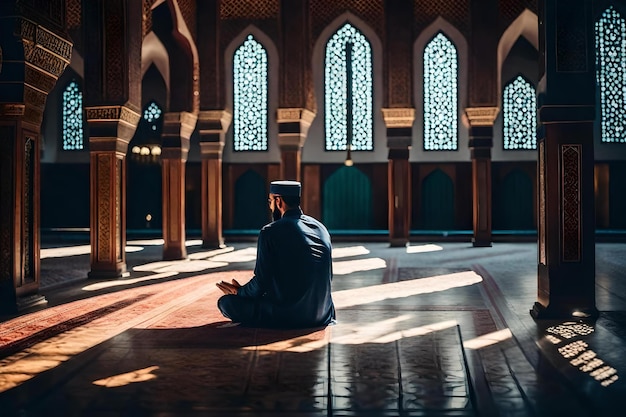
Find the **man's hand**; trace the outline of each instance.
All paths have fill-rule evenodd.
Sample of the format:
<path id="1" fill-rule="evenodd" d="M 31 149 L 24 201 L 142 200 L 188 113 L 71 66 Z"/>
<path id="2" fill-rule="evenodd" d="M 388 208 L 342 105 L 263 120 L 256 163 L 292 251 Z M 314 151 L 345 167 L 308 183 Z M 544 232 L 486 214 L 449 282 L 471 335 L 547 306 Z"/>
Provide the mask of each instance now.
<path id="1" fill-rule="evenodd" d="M 228 283 L 224 281 L 219 281 L 221 282 L 216 283 L 216 286 L 221 289 L 223 293 L 228 295 L 231 294 L 236 295 L 238 289 L 242 286 L 234 279 L 232 279 L 232 283 Z"/>

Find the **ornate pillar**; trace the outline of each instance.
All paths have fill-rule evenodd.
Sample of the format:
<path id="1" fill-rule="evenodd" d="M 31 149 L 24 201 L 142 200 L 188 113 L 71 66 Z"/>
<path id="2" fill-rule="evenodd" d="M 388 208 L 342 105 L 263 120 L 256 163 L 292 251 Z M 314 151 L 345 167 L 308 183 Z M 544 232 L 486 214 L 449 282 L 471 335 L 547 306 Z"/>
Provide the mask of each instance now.
<path id="1" fill-rule="evenodd" d="M 465 110 L 469 125 L 469 146 L 471 155 L 472 171 L 473 213 L 473 234 L 472 243 L 474 247 L 490 247 L 492 242 L 492 198 L 491 149 L 493 145 L 493 124 L 499 110 L 498 105 L 500 92 L 497 83 L 497 44 L 499 36 L 497 32 L 499 2 L 494 0 L 471 1 L 470 8 L 472 27 L 469 47 L 472 53 L 469 59 L 469 102 Z"/>
<path id="2" fill-rule="evenodd" d="M 409 161 L 409 153 L 412 140 L 412 128 L 414 120 L 414 109 L 410 108 L 403 109 L 396 108 L 392 109 L 382 109 L 384 118 L 387 128 L 387 142 L 389 150 L 388 157 L 388 221 L 390 246 L 395 247 L 405 246 L 409 243 L 411 212 L 411 169 Z"/>
<path id="3" fill-rule="evenodd" d="M 138 112 L 123 106 L 96 106 L 85 107 L 90 131 L 90 149 L 91 207 L 90 220 L 91 262 L 90 278 L 115 278 L 127 276 L 125 251 L 126 237 L 126 170 L 125 157 L 129 143 L 133 136 L 141 115 Z"/>
<path id="4" fill-rule="evenodd" d="M 473 220 L 473 235 L 472 242 L 474 247 L 490 247 L 492 242 L 492 194 L 491 151 L 493 144 L 493 124 L 499 110 L 497 107 L 465 108 L 466 115 L 470 125 L 469 138 L 469 145 L 471 154 L 472 170 Z"/>
<path id="5" fill-rule="evenodd" d="M 85 50 L 90 51 L 84 56 L 85 80 L 84 102 L 89 129 L 90 169 L 90 219 L 91 263 L 90 278 L 116 278 L 127 275 L 126 268 L 126 168 L 125 157 L 129 143 L 133 136 L 140 118 L 141 86 L 141 69 L 142 7 L 141 2 L 83 2 L 83 26 L 91 29 L 84 35 Z"/>
<path id="6" fill-rule="evenodd" d="M 413 105 L 413 74 L 411 60 L 406 58 L 412 56 L 413 36 L 413 2 L 409 1 L 384 0 L 386 36 L 385 48 L 384 87 L 384 107 L 382 111 L 387 130 L 388 160 L 388 222 L 390 247 L 406 246 L 409 242 L 411 214 L 411 168 L 409 160 L 409 154 L 412 143 L 412 128 L 415 116 Z"/>
<path id="7" fill-rule="evenodd" d="M 225 142 L 224 135 L 230 124 L 233 115 L 226 111 L 200 111 L 198 118 L 198 128 L 200 136 L 200 147 L 202 162 L 202 239 L 204 248 L 219 248 L 224 247 L 224 243 L 222 223 L 222 154 Z"/>
<path id="8" fill-rule="evenodd" d="M 281 30 L 282 46 L 280 50 L 280 76 L 279 107 L 277 111 L 278 132 L 278 141 L 281 153 L 280 179 L 301 181 L 301 151 L 307 136 L 310 125 L 315 115 L 310 109 L 315 109 L 311 68 L 310 41 L 309 0 L 280 0 Z"/>
<path id="9" fill-rule="evenodd" d="M 203 47 L 199 49 L 200 75 L 201 79 L 200 88 L 200 111 L 198 117 L 198 128 L 200 139 L 200 148 L 202 163 L 201 171 L 202 203 L 202 239 L 204 248 L 218 248 L 224 246 L 222 210 L 223 201 L 222 190 L 223 177 L 222 172 L 222 155 L 225 144 L 225 135 L 233 116 L 224 110 L 224 70 L 220 50 L 220 0 L 207 0 L 197 3 L 198 23 L 197 27 L 198 39 L 203 39 Z"/>
<path id="10" fill-rule="evenodd" d="M 161 156 L 162 162 L 163 218 L 163 237 L 164 241 L 163 260 L 169 260 L 185 259 L 187 255 L 185 243 L 186 238 L 185 223 L 185 172 L 190 142 L 190 137 L 196 125 L 197 118 L 195 114 L 187 112 L 177 112 L 173 113 L 166 113 L 164 117 L 162 139 L 162 152 Z"/>
<path id="11" fill-rule="evenodd" d="M 38 293 L 40 285 L 40 240 L 39 229 L 40 207 L 39 191 L 40 183 L 40 129 L 47 96 L 70 61 L 72 44 L 66 37 L 64 26 L 64 2 L 57 0 L 47 4 L 48 8 L 40 9 L 34 1 L 4 2 L 0 7 L 0 265 L 0 312 L 13 312 L 48 302 Z"/>
<path id="12" fill-rule="evenodd" d="M 300 181 L 301 177 L 301 150 L 305 142 L 308 131 L 315 114 L 303 108 L 282 108 L 278 110 L 277 120 L 279 125 L 279 133 L 278 142 L 281 152 L 280 178 L 284 179 Z"/>
<path id="13" fill-rule="evenodd" d="M 595 53 L 594 30 L 590 0 L 574 0 L 567 2 L 552 0 L 543 0 L 539 2 L 540 76 L 538 100 L 540 129 L 538 135 L 538 299 L 530 312 L 534 318 L 562 318 L 598 316 L 595 301 L 595 247 L 594 158 L 593 126 L 595 115 Z"/>

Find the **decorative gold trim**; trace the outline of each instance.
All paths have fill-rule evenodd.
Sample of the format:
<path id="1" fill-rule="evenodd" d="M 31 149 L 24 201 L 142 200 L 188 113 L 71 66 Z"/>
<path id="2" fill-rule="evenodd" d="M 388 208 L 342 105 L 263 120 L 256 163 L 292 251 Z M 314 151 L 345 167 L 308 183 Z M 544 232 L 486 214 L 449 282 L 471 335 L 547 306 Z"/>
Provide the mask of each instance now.
<path id="1" fill-rule="evenodd" d="M 200 111 L 198 114 L 198 124 L 200 128 L 199 131 L 200 135 L 203 135 L 215 133 L 225 133 L 229 126 L 232 120 L 232 114 L 226 110 L 210 110 L 206 111 Z"/>
<path id="2" fill-rule="evenodd" d="M 73 43 L 57 35 L 43 27 L 31 21 L 22 18 L 20 21 L 20 36 L 23 41 L 35 44 L 38 48 L 42 48 L 55 55 L 64 61 L 69 64 L 71 57 Z"/>
<path id="3" fill-rule="evenodd" d="M 94 106 L 92 107 L 86 107 L 85 109 L 88 121 L 120 121 L 135 127 L 138 125 L 141 115 L 125 106 Z"/>
<path id="4" fill-rule="evenodd" d="M 25 112 L 25 104 L 20 104 L 10 103 L 8 104 L 4 104 L 0 105 L 0 115 L 5 116 L 24 116 Z"/>
<path id="5" fill-rule="evenodd" d="M 180 136 L 182 138 L 189 139 L 197 123 L 198 117 L 196 114 L 189 112 L 169 112 L 164 115 L 164 122 L 163 136 Z M 179 133 L 171 133 L 174 131 L 168 128 L 169 126 L 180 127 Z"/>
<path id="6" fill-rule="evenodd" d="M 499 111 L 499 107 L 478 107 L 476 108 L 466 108 L 465 112 L 471 127 L 472 126 L 474 127 L 479 126 L 492 126 L 497 116 Z"/>
<path id="7" fill-rule="evenodd" d="M 407 127 L 412 127 L 415 119 L 415 108 L 382 108 L 383 118 L 387 128 L 394 127 L 398 128 Z"/>
<path id="8" fill-rule="evenodd" d="M 303 108 L 278 108 L 277 111 L 277 123 L 284 123 L 297 122 L 305 124 L 309 126 L 312 122 L 316 114 L 307 109 Z"/>

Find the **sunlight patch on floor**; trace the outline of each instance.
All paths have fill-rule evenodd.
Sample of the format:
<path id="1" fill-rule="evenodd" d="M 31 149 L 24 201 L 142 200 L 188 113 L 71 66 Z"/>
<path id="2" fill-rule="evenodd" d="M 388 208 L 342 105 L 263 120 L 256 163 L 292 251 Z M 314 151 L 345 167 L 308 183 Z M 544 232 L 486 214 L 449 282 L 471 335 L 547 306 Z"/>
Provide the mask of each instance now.
<path id="1" fill-rule="evenodd" d="M 341 247 L 333 248 L 332 253 L 332 258 L 335 259 L 343 258 L 352 256 L 365 255 L 371 253 L 368 249 L 361 245 L 359 246 Z"/>
<path id="2" fill-rule="evenodd" d="M 333 298 L 336 308 L 342 308 L 382 301 L 388 299 L 393 299 L 428 293 L 443 291 L 454 288 L 472 285 L 482 281 L 482 277 L 472 271 L 466 271 L 455 273 L 430 277 L 377 285 L 333 292 Z"/>
<path id="3" fill-rule="evenodd" d="M 124 386 L 133 383 L 144 382 L 158 378 L 152 372 L 159 369 L 159 366 L 152 366 L 126 373 L 113 376 L 94 381 L 93 384 L 96 385 L 111 388 Z"/>
<path id="4" fill-rule="evenodd" d="M 443 247 L 433 244 L 423 244 L 425 245 L 413 246 L 407 246 L 406 251 L 408 253 L 425 253 L 444 250 L 443 249 Z"/>
<path id="5" fill-rule="evenodd" d="M 381 269 L 385 269 L 387 265 L 384 259 L 378 258 L 367 258 L 357 260 L 333 262 L 333 275 L 345 275 L 356 272 L 363 271 L 367 271 Z"/>
<path id="6" fill-rule="evenodd" d="M 499 343 L 512 338 L 512 334 L 509 328 L 483 335 L 463 342 L 464 347 L 468 349 L 472 349 L 476 350 Z"/>
<path id="7" fill-rule="evenodd" d="M 102 289 L 123 286 L 135 284 L 141 282 L 157 280 L 173 276 L 178 275 L 178 272 L 171 271 L 169 272 L 159 273 L 143 277 L 136 278 L 130 279 L 124 279 L 109 281 L 100 282 L 88 285 L 82 288 L 83 291 L 97 291 Z"/>

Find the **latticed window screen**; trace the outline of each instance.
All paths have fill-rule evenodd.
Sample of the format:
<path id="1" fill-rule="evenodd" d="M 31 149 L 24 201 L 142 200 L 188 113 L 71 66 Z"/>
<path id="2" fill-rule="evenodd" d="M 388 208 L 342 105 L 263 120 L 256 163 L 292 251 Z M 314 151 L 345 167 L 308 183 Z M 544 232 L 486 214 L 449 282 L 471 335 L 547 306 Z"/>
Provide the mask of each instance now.
<path id="1" fill-rule="evenodd" d="M 424 150 L 429 151 L 444 151 L 457 150 L 458 146 L 457 134 L 458 130 L 457 122 L 458 104 L 458 60 L 457 51 L 454 45 L 443 33 L 439 33 L 426 46 L 423 54 L 424 70 L 423 82 L 424 86 Z"/>
<path id="2" fill-rule="evenodd" d="M 62 97 L 63 101 L 62 108 L 62 120 L 63 150 L 82 150 L 84 146 L 83 117 L 83 112 L 82 93 L 79 86 L 75 81 L 71 81 L 64 90 Z"/>
<path id="3" fill-rule="evenodd" d="M 151 102 L 148 106 L 144 111 L 143 117 L 149 125 L 151 131 L 156 132 L 159 128 L 159 120 L 162 115 L 162 109 L 155 102 Z"/>
<path id="4" fill-rule="evenodd" d="M 346 150 L 349 142 L 352 150 L 360 150 L 369 151 L 373 150 L 373 97 L 372 56 L 371 45 L 367 39 L 360 31 L 347 22 L 329 40 L 326 46 L 325 57 L 325 149 L 329 151 L 337 151 Z"/>
<path id="5" fill-rule="evenodd" d="M 503 97 L 503 141 L 505 150 L 529 150 L 536 149 L 536 95 L 534 87 L 520 75 L 505 86 Z"/>
<path id="6" fill-rule="evenodd" d="M 626 142 L 626 93 L 626 22 L 617 11 L 610 6 L 601 16 L 595 25 L 596 41 L 597 83 L 600 94 L 601 118 L 601 133 L 603 142 Z"/>
<path id="7" fill-rule="evenodd" d="M 235 52 L 233 65 L 234 97 L 234 113 L 233 117 L 234 133 L 234 151 L 266 151 L 268 147 L 268 66 L 267 53 L 265 49 L 251 34 Z"/>

